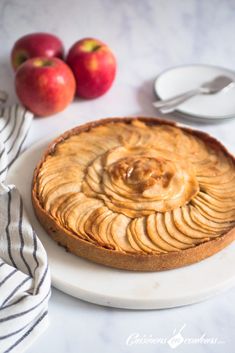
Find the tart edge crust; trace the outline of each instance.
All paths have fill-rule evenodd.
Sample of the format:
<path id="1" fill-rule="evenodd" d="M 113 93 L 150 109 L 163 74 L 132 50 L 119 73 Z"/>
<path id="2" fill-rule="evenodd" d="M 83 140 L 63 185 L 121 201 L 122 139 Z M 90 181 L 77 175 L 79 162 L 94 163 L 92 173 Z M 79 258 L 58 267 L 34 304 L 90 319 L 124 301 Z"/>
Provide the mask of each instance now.
<path id="1" fill-rule="evenodd" d="M 221 150 L 235 163 L 235 159 L 220 142 L 206 133 L 188 128 L 174 122 L 151 117 L 126 117 L 124 118 L 109 118 L 93 121 L 79 126 L 67 131 L 51 142 L 35 169 L 32 184 L 32 202 L 35 213 L 40 223 L 50 236 L 54 240 L 68 251 L 76 255 L 100 264 L 115 268 L 136 271 L 159 271 L 177 268 L 198 262 L 218 252 L 235 240 L 235 227 L 230 230 L 226 233 L 214 239 L 184 250 L 159 254 L 132 254 L 124 253 L 108 249 L 88 242 L 79 238 L 70 231 L 64 228 L 53 219 L 53 217 L 44 210 L 39 201 L 37 194 L 37 175 L 43 163 L 48 155 L 52 155 L 56 145 L 73 135 L 90 130 L 91 128 L 108 123 L 123 122 L 127 124 L 136 119 L 144 122 L 149 125 L 154 125 L 163 124 L 178 127 L 183 130 L 202 139 L 206 144 L 210 144 L 215 149 Z"/>

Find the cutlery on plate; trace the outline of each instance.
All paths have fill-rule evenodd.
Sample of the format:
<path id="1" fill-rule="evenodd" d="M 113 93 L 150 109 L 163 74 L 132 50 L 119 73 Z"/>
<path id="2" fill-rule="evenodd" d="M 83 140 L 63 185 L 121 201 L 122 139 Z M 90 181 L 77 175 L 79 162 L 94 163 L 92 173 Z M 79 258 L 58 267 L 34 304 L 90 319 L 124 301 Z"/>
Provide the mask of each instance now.
<path id="1" fill-rule="evenodd" d="M 234 80 L 229 77 L 225 76 L 218 76 L 212 80 L 204 83 L 199 87 L 186 92 L 165 100 L 158 101 L 153 103 L 153 105 L 157 108 L 164 114 L 169 113 L 173 111 L 181 104 L 187 100 L 199 94 L 214 94 L 222 91 L 231 87 L 235 84 Z"/>

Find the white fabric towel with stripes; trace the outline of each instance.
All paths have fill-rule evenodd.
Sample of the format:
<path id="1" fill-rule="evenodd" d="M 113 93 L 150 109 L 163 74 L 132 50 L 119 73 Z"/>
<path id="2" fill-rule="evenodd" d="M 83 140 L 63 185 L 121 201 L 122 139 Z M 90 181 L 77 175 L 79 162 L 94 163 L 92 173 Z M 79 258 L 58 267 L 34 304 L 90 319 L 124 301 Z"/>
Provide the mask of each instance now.
<path id="1" fill-rule="evenodd" d="M 47 327 L 48 321 L 47 311 L 50 294 L 50 276 L 48 268 L 46 252 L 28 220 L 24 210 L 21 197 L 15 186 L 6 184 L 6 178 L 8 169 L 19 155 L 33 119 L 33 115 L 21 106 L 17 104 L 13 106 L 0 109 L 0 353 L 13 352 L 23 352 L 38 336 Z M 3 92 L 0 92 L 0 102 L 6 98 Z"/>

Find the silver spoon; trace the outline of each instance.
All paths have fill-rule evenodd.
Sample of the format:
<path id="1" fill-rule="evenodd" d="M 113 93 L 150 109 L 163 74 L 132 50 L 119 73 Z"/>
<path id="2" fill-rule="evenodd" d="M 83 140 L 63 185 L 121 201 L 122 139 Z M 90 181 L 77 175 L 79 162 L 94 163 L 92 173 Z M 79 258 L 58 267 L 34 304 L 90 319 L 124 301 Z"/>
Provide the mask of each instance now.
<path id="1" fill-rule="evenodd" d="M 181 104 L 187 100 L 199 94 L 214 94 L 219 92 L 225 89 L 227 89 L 234 85 L 235 83 L 232 79 L 226 76 L 219 76 L 214 79 L 210 81 L 206 82 L 199 87 L 197 88 L 165 100 L 158 101 L 153 103 L 153 105 L 157 108 L 164 114 L 169 113 L 173 111 Z"/>

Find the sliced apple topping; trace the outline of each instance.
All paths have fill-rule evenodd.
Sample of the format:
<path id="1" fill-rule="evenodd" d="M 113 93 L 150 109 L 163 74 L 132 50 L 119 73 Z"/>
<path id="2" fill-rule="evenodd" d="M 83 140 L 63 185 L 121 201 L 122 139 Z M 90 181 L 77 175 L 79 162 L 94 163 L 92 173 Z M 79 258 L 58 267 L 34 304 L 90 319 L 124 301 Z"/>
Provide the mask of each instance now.
<path id="1" fill-rule="evenodd" d="M 53 153 L 47 156 L 39 171 L 37 181 L 37 191 L 39 200 L 44 209 L 65 228 L 81 239 L 111 250 L 131 254 L 135 253 L 154 254 L 181 251 L 220 236 L 230 229 L 235 223 L 235 167 L 231 158 L 211 143 L 207 144 L 200 138 L 200 134 L 194 134 L 170 125 L 158 125 L 150 126 L 139 120 L 134 120 L 130 123 L 114 122 L 92 128 L 88 131 L 69 137 L 55 145 Z"/>
<path id="2" fill-rule="evenodd" d="M 82 189 L 89 196 L 93 196 L 95 191 L 99 198 L 103 199 L 108 207 L 112 204 L 111 209 L 118 213 L 122 213 L 132 218 L 150 214 L 158 211 L 163 212 L 182 206 L 198 193 L 199 189 L 199 185 L 194 174 L 193 169 L 186 161 L 182 161 L 180 157 L 176 155 L 173 160 L 169 158 L 169 153 L 165 151 L 146 147 L 120 146 L 112 149 L 96 159 L 88 166 Z"/>

